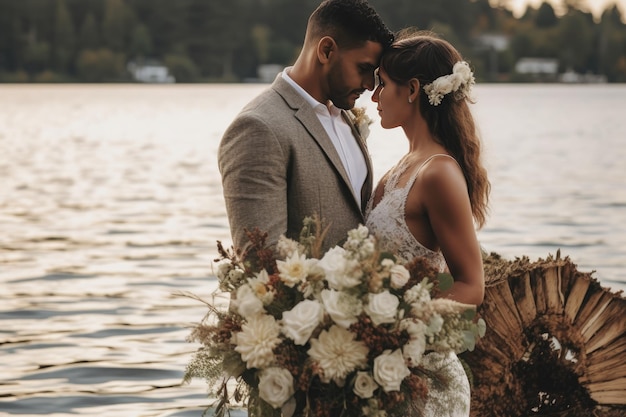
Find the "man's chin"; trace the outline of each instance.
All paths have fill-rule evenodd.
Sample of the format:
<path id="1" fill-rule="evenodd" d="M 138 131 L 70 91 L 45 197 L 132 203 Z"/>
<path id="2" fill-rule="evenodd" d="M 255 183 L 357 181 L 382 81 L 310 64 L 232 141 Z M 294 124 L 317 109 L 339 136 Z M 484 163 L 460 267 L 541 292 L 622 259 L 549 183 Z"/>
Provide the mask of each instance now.
<path id="1" fill-rule="evenodd" d="M 353 109 L 356 103 L 356 100 L 350 99 L 346 100 L 343 100 L 339 102 L 333 102 L 333 103 L 336 107 L 347 111 L 348 110 Z"/>

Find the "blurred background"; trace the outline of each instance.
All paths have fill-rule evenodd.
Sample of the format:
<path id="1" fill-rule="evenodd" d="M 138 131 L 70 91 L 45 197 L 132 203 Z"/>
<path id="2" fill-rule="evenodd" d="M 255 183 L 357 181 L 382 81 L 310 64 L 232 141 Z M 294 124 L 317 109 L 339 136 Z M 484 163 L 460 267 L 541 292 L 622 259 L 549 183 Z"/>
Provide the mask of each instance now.
<path id="1" fill-rule="evenodd" d="M 215 82 L 270 81 L 283 66 L 293 62 L 299 51 L 307 18 L 320 0 L 0 0 L 0 82 Z M 626 82 L 626 0 L 370 0 L 393 31 L 409 26 L 434 30 L 457 46 L 474 67 L 481 82 L 523 82 L 527 81 L 562 82 Z"/>

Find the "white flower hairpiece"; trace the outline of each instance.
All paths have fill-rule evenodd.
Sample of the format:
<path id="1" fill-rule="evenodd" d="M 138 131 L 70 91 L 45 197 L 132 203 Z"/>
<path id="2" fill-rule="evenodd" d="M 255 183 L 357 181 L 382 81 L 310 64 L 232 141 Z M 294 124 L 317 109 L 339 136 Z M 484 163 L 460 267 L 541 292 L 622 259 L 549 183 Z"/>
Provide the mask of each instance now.
<path id="1" fill-rule="evenodd" d="M 454 65 L 452 74 L 442 76 L 436 79 L 431 83 L 424 86 L 424 90 L 428 95 L 430 105 L 436 106 L 440 104 L 444 96 L 449 93 L 454 93 L 454 98 L 459 100 L 470 96 L 472 86 L 476 83 L 473 73 L 470 68 L 468 63 L 464 61 L 459 61 Z"/>

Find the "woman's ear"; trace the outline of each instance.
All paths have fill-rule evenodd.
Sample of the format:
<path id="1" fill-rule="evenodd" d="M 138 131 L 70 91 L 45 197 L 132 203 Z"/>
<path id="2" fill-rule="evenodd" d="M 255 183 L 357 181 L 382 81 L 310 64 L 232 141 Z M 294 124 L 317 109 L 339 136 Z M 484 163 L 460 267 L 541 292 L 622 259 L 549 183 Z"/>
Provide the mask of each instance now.
<path id="1" fill-rule="evenodd" d="M 330 60 L 332 53 L 337 51 L 337 46 L 333 38 L 329 36 L 324 36 L 326 37 L 321 38 L 317 46 L 317 54 L 318 60 L 322 63 L 326 63 Z"/>
<path id="2" fill-rule="evenodd" d="M 409 82 L 409 102 L 411 103 L 415 101 L 416 101 L 419 96 L 420 82 L 416 78 L 412 78 Z"/>

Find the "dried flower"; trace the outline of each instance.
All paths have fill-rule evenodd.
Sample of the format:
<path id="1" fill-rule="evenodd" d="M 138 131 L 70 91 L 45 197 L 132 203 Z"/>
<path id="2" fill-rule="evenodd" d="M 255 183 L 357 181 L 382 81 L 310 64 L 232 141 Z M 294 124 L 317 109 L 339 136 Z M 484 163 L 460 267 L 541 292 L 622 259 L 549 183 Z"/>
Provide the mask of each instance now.
<path id="1" fill-rule="evenodd" d="M 355 127 L 364 142 L 368 138 L 370 131 L 369 127 L 374 121 L 367 115 L 364 107 L 355 107 L 351 109 L 349 114 L 352 116 L 352 121 Z"/>
<path id="2" fill-rule="evenodd" d="M 274 359 L 274 355 L 273 350 L 280 342 L 279 336 L 280 330 L 274 318 L 268 315 L 257 315 L 249 318 L 247 323 L 243 324 L 241 332 L 235 334 L 233 338 L 236 346 L 234 350 L 239 352 L 248 369 L 254 368 L 258 368 L 262 369 L 271 365 Z"/>
<path id="3" fill-rule="evenodd" d="M 308 352 L 311 358 L 318 363 L 322 371 L 320 378 L 325 383 L 332 381 L 342 387 L 348 374 L 355 370 L 364 368 L 367 364 L 367 359 L 368 347 L 361 341 L 356 341 L 354 334 L 338 326 L 333 326 L 327 331 L 322 331 L 317 339 L 310 340 L 311 346 Z"/>

